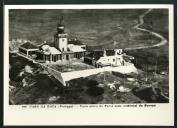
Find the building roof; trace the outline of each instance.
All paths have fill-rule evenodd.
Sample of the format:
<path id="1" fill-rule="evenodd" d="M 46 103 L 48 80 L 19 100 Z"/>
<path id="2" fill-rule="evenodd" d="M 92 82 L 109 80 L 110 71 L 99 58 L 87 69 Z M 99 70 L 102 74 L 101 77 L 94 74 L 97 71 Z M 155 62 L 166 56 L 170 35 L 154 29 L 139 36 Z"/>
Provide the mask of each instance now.
<path id="1" fill-rule="evenodd" d="M 94 59 L 97 60 L 101 57 L 103 56 L 104 52 L 105 51 L 94 51 L 93 56 Z"/>
<path id="2" fill-rule="evenodd" d="M 86 50 L 77 45 L 69 44 L 68 47 L 70 51 L 75 52 L 85 52 Z"/>
<path id="3" fill-rule="evenodd" d="M 54 47 L 50 47 L 49 49 L 51 54 L 61 54 L 61 52 Z"/>
<path id="4" fill-rule="evenodd" d="M 29 42 L 27 42 L 23 44 L 19 47 L 21 47 L 27 49 L 38 49 L 38 47 Z"/>
<path id="5" fill-rule="evenodd" d="M 93 50 L 95 51 L 91 51 L 90 54 L 86 55 L 93 58 L 96 60 L 98 60 L 101 56 L 102 58 L 104 54 L 104 50 Z M 114 56 L 115 55 L 115 51 L 113 50 L 106 50 L 106 56 Z"/>
<path id="6" fill-rule="evenodd" d="M 48 45 L 44 45 L 41 47 L 45 55 L 46 53 L 46 55 L 53 54 L 51 55 L 61 54 L 61 52 L 57 49 L 55 47 L 51 47 Z"/>
<path id="7" fill-rule="evenodd" d="M 50 46 L 48 45 L 44 45 L 41 47 L 43 51 L 47 51 L 47 48 L 48 50 Z"/>
<path id="8" fill-rule="evenodd" d="M 106 50 L 106 55 L 109 56 L 114 56 L 115 55 L 115 51 L 113 50 Z"/>

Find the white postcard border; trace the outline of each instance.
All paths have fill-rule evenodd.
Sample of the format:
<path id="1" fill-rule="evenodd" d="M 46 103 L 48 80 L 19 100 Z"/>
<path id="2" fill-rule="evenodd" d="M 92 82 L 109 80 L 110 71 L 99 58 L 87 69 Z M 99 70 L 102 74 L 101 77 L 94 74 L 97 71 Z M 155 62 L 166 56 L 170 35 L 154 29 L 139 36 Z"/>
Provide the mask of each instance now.
<path id="1" fill-rule="evenodd" d="M 4 26 L 4 125 L 165 125 L 163 126 L 170 125 L 174 125 L 174 42 L 174 37 L 173 32 L 174 34 L 173 17 L 173 5 L 166 4 L 160 5 L 152 5 L 154 4 L 146 5 L 115 5 L 108 4 L 110 5 L 5 5 Z M 31 108 L 27 104 L 28 108 L 22 108 L 22 105 L 8 105 L 9 97 L 9 59 L 8 61 L 9 55 L 9 21 L 8 10 L 11 9 L 136 9 L 151 8 L 156 8 L 158 9 L 165 8 L 169 9 L 169 77 L 169 95 L 170 101 L 166 104 L 156 104 L 155 103 L 156 107 L 98 107 L 88 108 L 80 107 L 80 105 L 73 105 L 73 108 L 66 108 L 62 107 L 56 108 Z"/>

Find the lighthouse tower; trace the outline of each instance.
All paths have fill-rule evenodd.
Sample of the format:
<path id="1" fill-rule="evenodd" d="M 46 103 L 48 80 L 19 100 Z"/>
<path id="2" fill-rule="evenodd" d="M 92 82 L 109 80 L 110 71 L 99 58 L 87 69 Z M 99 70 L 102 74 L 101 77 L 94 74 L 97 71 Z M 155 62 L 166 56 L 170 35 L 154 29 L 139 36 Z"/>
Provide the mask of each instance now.
<path id="1" fill-rule="evenodd" d="M 57 32 L 54 36 L 54 47 L 58 49 L 63 52 L 66 51 L 67 51 L 68 44 L 67 33 L 64 32 L 65 27 L 63 23 L 62 24 L 63 20 L 63 17 L 61 17 L 59 24 L 57 26 Z"/>

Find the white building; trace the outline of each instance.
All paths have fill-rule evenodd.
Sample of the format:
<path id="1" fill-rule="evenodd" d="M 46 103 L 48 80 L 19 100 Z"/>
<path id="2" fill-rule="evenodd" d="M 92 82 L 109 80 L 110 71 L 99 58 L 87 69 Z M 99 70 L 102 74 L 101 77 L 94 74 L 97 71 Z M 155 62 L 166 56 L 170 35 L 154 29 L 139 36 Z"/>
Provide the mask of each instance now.
<path id="1" fill-rule="evenodd" d="M 100 57 L 96 62 L 97 65 L 100 66 L 106 66 L 110 65 L 115 66 L 119 66 L 124 65 L 123 53 L 122 49 L 116 49 L 115 52 L 115 54 L 111 56 L 107 56 L 106 54 L 106 50 L 104 50 L 104 52 L 103 57 Z"/>

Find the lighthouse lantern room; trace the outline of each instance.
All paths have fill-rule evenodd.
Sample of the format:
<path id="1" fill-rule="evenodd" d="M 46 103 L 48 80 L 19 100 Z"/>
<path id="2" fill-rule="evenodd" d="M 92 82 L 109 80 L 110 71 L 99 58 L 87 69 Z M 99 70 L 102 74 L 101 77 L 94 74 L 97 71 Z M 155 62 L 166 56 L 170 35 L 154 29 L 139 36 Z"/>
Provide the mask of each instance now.
<path id="1" fill-rule="evenodd" d="M 61 52 L 67 51 L 68 43 L 67 35 L 68 37 L 67 33 L 64 32 L 65 27 L 63 23 L 62 24 L 63 18 L 63 16 L 60 20 L 60 21 L 57 27 L 57 32 L 54 36 L 54 47 L 58 48 Z"/>

